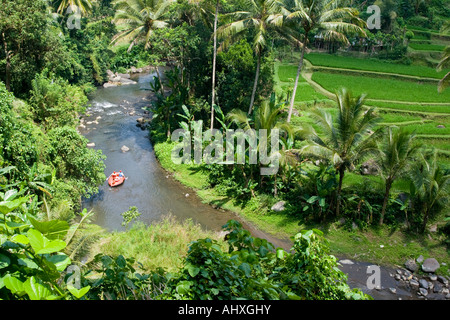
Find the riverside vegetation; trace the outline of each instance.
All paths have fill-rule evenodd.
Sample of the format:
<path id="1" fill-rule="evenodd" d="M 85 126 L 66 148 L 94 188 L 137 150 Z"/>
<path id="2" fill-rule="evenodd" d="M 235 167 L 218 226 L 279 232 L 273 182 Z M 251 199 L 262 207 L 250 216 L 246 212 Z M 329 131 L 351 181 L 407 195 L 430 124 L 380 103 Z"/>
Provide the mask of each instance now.
<path id="1" fill-rule="evenodd" d="M 404 121 L 387 111 L 388 119 L 381 119 L 378 108 L 410 111 L 400 103 L 410 98 L 404 91 L 386 97 L 377 90 L 348 81 L 351 76 L 318 71 L 307 77 L 308 63 L 321 65 L 309 49 L 373 56 L 377 59 L 404 62 L 391 71 L 382 66 L 365 71 L 392 72 L 438 80 L 426 85 L 423 95 L 413 97 L 416 108 L 409 114 L 424 117 L 421 102 L 433 103 L 430 117 L 445 117 L 448 50 L 433 54 L 429 50 L 442 50 L 441 45 L 409 45 L 415 36 L 405 31 L 420 21 L 424 37 L 447 39 L 445 34 L 427 30 L 445 30 L 450 10 L 438 0 L 411 12 L 398 5 L 406 1 L 382 2 L 398 15 L 382 16 L 382 29 L 375 33 L 365 27 L 363 5 L 357 0 L 350 9 L 338 1 L 299 1 L 280 3 L 268 0 L 250 1 L 239 0 L 193 3 L 186 1 L 58 1 L 50 7 L 46 1 L 6 1 L 0 10 L 0 60 L 0 144 L 0 299 L 371 299 L 360 291 L 350 289 L 333 253 L 373 250 L 372 256 L 359 256 L 377 262 L 394 263 L 418 254 L 433 255 L 441 261 L 448 261 L 449 223 L 446 204 L 448 200 L 448 168 L 447 137 L 429 137 L 438 150 L 420 147 L 423 136 L 382 123 Z M 81 209 L 80 198 L 92 195 L 105 180 L 103 153 L 87 148 L 88 141 L 78 133 L 79 115 L 85 111 L 88 93 L 108 80 L 108 69 L 121 73 L 133 66 L 172 66 L 164 75 L 158 72 L 153 87 L 155 101 L 149 108 L 153 115 L 149 133 L 161 164 L 183 182 L 195 188 L 206 202 L 237 211 L 260 227 L 282 236 L 293 236 L 293 251 L 288 252 L 252 235 L 234 220 L 223 226 L 228 233 L 226 242 L 188 222 L 181 224 L 168 218 L 150 227 L 136 222 L 124 233 L 109 234 L 89 222 L 94 213 Z M 171 132 L 180 126 L 191 129 L 196 126 L 226 128 L 283 128 L 279 172 L 272 176 L 260 176 L 259 165 L 176 165 L 170 162 Z M 360 165 L 373 156 L 380 176 L 365 178 L 356 172 Z M 70 15 L 65 12 L 69 4 L 77 4 L 81 10 L 80 28 L 66 28 Z M 392 251 L 375 251 L 373 244 L 393 233 Z M 140 215 L 133 206 L 124 216 L 125 226 Z M 331 68 L 366 69 L 340 61 Z M 338 76 L 352 86 L 346 89 L 335 88 Z M 313 26 L 304 23 L 309 15 L 320 23 Z M 275 211 L 269 208 L 282 201 L 285 210 Z M 443 70 L 435 76 L 430 70 L 432 63 Z M 278 65 L 290 59 L 298 59 L 292 73 L 290 63 Z M 172 258 L 155 261 L 156 252 Z M 429 66 L 408 66 L 414 59 Z M 430 221 L 438 225 L 434 234 L 429 232 Z M 326 90 L 340 89 L 335 95 L 325 96 Z M 331 2 L 339 9 L 326 11 Z M 398 79 L 390 79 L 393 86 L 401 85 Z M 448 275 L 445 266 L 436 273 Z M 421 18 L 434 11 L 433 18 Z M 149 239 L 148 244 L 133 239 Z"/>

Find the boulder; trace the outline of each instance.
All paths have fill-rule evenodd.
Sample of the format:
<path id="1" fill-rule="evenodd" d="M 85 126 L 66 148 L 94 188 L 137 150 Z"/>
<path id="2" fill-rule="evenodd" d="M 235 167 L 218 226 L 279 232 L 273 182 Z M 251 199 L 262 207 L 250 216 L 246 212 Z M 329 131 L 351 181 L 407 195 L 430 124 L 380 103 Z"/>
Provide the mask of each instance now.
<path id="1" fill-rule="evenodd" d="M 415 261 L 414 259 L 408 259 L 405 263 L 405 267 L 412 272 L 414 272 L 418 270 L 418 266 Z"/>
<path id="2" fill-rule="evenodd" d="M 124 145 L 124 146 L 121 147 L 121 151 L 124 152 L 128 152 L 130 150 L 129 147 L 128 147 Z"/>
<path id="3" fill-rule="evenodd" d="M 437 280 L 440 281 L 443 285 L 448 286 L 448 281 L 445 277 L 441 276 L 439 276 L 438 275 Z"/>
<path id="4" fill-rule="evenodd" d="M 428 281 L 424 279 L 420 279 L 419 282 L 420 287 L 426 289 L 430 288 L 429 287 Z"/>
<path id="5" fill-rule="evenodd" d="M 118 73 L 117 76 L 121 78 L 128 79 L 130 79 L 130 74 L 126 73 Z"/>
<path id="6" fill-rule="evenodd" d="M 425 260 L 424 259 L 423 255 L 420 255 L 416 260 L 416 262 L 420 264 L 421 263 Z"/>
<path id="7" fill-rule="evenodd" d="M 131 84 L 136 84 L 137 82 L 133 80 L 124 78 L 120 78 L 120 83 L 124 85 Z"/>
<path id="8" fill-rule="evenodd" d="M 271 210 L 278 212 L 285 210 L 284 204 L 285 206 L 285 201 L 280 201 L 276 203 L 271 207 Z"/>
<path id="9" fill-rule="evenodd" d="M 441 284 L 438 282 L 436 282 L 434 286 L 433 291 L 435 293 L 439 293 L 441 292 L 443 288 L 442 284 Z"/>
<path id="10" fill-rule="evenodd" d="M 103 84 L 104 89 L 105 88 L 116 87 L 119 85 L 116 83 L 111 82 L 107 82 Z"/>
<path id="11" fill-rule="evenodd" d="M 428 291 L 427 290 L 423 288 L 419 288 L 419 292 L 418 293 L 423 296 L 427 296 L 428 295 Z"/>
<path id="12" fill-rule="evenodd" d="M 435 258 L 429 258 L 425 260 L 422 265 L 422 270 L 425 272 L 434 273 L 440 266 L 438 262 Z"/>
<path id="13" fill-rule="evenodd" d="M 418 289 L 420 285 L 419 282 L 413 279 L 409 281 L 409 283 L 412 289 Z"/>
<path id="14" fill-rule="evenodd" d="M 133 73 L 137 73 L 137 68 L 133 66 L 129 69 L 129 72 Z"/>
<path id="15" fill-rule="evenodd" d="M 93 142 L 89 143 L 87 143 L 87 147 L 95 147 L 95 143 Z"/>

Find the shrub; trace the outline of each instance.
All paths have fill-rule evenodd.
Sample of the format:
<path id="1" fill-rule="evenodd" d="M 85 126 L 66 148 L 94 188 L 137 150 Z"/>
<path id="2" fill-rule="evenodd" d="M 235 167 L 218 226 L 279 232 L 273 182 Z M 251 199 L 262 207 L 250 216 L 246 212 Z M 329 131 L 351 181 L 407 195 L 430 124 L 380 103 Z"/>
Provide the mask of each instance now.
<path id="1" fill-rule="evenodd" d="M 75 127 L 78 123 L 77 115 L 83 111 L 88 100 L 82 90 L 74 86 L 68 84 L 68 82 L 58 78 L 51 78 L 43 73 L 37 75 L 32 82 L 32 89 L 30 93 L 30 103 L 34 116 L 34 120 L 48 130 L 53 128 L 66 126 Z"/>
<path id="2" fill-rule="evenodd" d="M 58 178 L 70 180 L 76 192 L 72 197 L 81 196 L 88 196 L 97 191 L 98 185 L 105 181 L 103 158 L 105 158 L 100 150 L 93 150 L 86 147 L 87 139 L 82 136 L 74 129 L 66 126 L 66 127 L 52 129 L 48 133 L 50 144 L 49 156 L 52 163 L 56 169 L 56 174 Z"/>

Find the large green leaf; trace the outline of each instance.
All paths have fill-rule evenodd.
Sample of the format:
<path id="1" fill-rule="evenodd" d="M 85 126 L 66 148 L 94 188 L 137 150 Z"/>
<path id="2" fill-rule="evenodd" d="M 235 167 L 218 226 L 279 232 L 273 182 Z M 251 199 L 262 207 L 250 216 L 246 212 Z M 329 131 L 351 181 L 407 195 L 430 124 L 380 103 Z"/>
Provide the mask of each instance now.
<path id="1" fill-rule="evenodd" d="M 17 295 L 20 296 L 25 294 L 24 283 L 18 279 L 8 274 L 4 277 L 3 278 L 3 282 L 7 289 L 11 291 L 12 293 Z"/>
<path id="2" fill-rule="evenodd" d="M 65 270 L 67 266 L 68 266 L 71 264 L 71 260 L 67 255 L 63 254 L 54 254 L 56 255 L 47 256 L 46 258 L 49 262 L 53 263 L 58 271 L 61 272 Z"/>
<path id="3" fill-rule="evenodd" d="M 23 283 L 23 287 L 25 291 L 28 295 L 31 300 L 43 300 L 50 296 L 51 295 L 51 291 L 46 287 L 37 282 L 34 276 L 33 276 L 29 278 Z"/>
<path id="4" fill-rule="evenodd" d="M 201 269 L 191 264 L 188 264 L 186 267 L 191 277 L 195 277 L 199 272 L 200 270 Z"/>
<path id="5" fill-rule="evenodd" d="M 66 221 L 58 220 L 43 221 L 39 221 L 32 217 L 28 215 L 28 217 L 35 228 L 39 231 L 46 237 L 51 240 L 58 239 L 64 239 L 68 231 L 70 226 Z"/>
<path id="6" fill-rule="evenodd" d="M 43 236 L 42 233 L 34 229 L 30 229 L 27 233 L 27 237 L 29 240 L 31 246 L 36 254 L 45 254 L 54 253 L 60 251 L 66 247 L 66 243 L 61 240 L 50 240 Z"/>
<path id="7" fill-rule="evenodd" d="M 184 295 L 188 293 L 192 284 L 192 282 L 188 281 L 181 281 L 177 284 L 176 289 L 177 293 L 181 295 Z"/>
<path id="8" fill-rule="evenodd" d="M 90 287 L 91 286 L 87 286 L 80 289 L 78 289 L 70 285 L 68 285 L 67 288 L 71 294 L 75 296 L 78 300 L 79 299 L 82 297 L 89 291 Z"/>
<path id="9" fill-rule="evenodd" d="M 0 204 L 0 213 L 6 214 L 14 210 L 24 203 L 28 200 L 28 197 L 23 197 L 10 201 L 1 201 Z"/>

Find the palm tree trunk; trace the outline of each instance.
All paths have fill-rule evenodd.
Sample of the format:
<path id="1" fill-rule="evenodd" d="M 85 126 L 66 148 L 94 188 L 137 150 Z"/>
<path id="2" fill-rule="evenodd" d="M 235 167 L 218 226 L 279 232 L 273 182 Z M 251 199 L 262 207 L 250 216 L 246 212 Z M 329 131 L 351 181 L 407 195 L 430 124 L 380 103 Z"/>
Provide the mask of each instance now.
<path id="1" fill-rule="evenodd" d="M 251 99 L 250 106 L 248 112 L 249 116 L 251 114 L 254 102 L 257 86 L 260 71 L 261 53 L 258 53 L 257 66 L 255 78 L 252 94 Z"/>
<path id="2" fill-rule="evenodd" d="M 156 66 L 156 71 L 159 83 L 160 83 L 161 93 L 164 97 L 164 89 L 163 85 L 159 71 L 159 66 Z"/>
<path id="3" fill-rule="evenodd" d="M 338 188 L 336 196 L 336 216 L 339 216 L 340 212 L 341 194 L 342 187 L 344 175 L 345 173 L 345 168 L 342 164 L 338 171 L 339 173 L 339 179 Z"/>
<path id="4" fill-rule="evenodd" d="M 306 31 L 305 38 L 305 39 L 303 43 L 300 60 L 298 66 L 297 73 L 295 81 L 291 99 L 289 109 L 287 120 L 288 124 L 290 122 L 293 109 L 296 92 L 301 71 L 303 64 L 304 59 L 304 55 L 306 48 L 307 38 L 308 34 Z"/>
<path id="5" fill-rule="evenodd" d="M 425 212 L 424 217 L 423 223 L 421 231 L 423 233 L 425 232 L 429 216 L 429 210 L 430 212 L 429 208 L 426 208 Z"/>
<path id="6" fill-rule="evenodd" d="M 386 210 L 388 200 L 389 196 L 390 190 L 392 183 L 391 179 L 388 178 L 386 182 L 385 192 L 384 197 L 381 214 L 379 222 L 379 226 L 383 224 L 384 217 Z"/>
<path id="7" fill-rule="evenodd" d="M 215 16 L 214 23 L 214 37 L 213 44 L 214 48 L 213 56 L 213 60 L 212 81 L 212 92 L 211 113 L 211 130 L 213 130 L 214 116 L 214 106 L 213 108 L 215 101 L 215 80 L 216 66 L 217 46 L 217 34 L 218 14 L 219 0 L 216 0 Z"/>
<path id="8" fill-rule="evenodd" d="M 277 197 L 277 190 L 278 192 L 277 187 L 277 174 L 275 174 L 274 181 L 274 196 Z"/>

